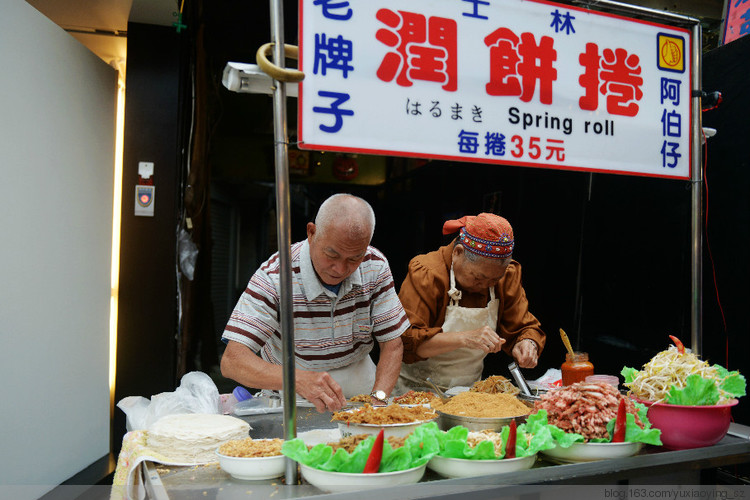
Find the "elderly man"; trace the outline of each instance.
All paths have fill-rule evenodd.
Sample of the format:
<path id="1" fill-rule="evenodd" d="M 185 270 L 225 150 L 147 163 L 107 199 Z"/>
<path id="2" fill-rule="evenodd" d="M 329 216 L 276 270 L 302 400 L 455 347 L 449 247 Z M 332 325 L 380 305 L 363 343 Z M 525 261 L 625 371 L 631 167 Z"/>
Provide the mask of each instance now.
<path id="1" fill-rule="evenodd" d="M 318 411 L 337 411 L 343 407 L 348 397 L 370 393 L 374 404 L 385 401 L 395 385 L 401 365 L 403 349 L 401 335 L 410 325 L 396 294 L 391 271 L 384 255 L 369 245 L 374 231 L 375 217 L 370 205 L 359 197 L 338 193 L 329 198 L 321 205 L 314 223 L 307 223 L 307 239 L 292 245 L 291 256 L 296 366 L 296 393 L 316 406 Z M 246 386 L 260 389 L 281 390 L 283 382 L 281 336 L 279 330 L 279 257 L 275 253 L 254 273 L 231 315 L 222 337 L 227 344 L 221 363 L 222 374 Z M 377 367 L 369 356 L 377 339 L 380 351 Z"/>
<path id="2" fill-rule="evenodd" d="M 398 385 L 398 392 L 424 386 L 427 377 L 444 389 L 456 386 L 470 386 L 481 378 L 484 359 L 488 354 L 503 350 L 514 358 L 521 367 L 534 368 L 546 340 L 538 320 L 531 314 L 521 280 L 521 265 L 511 258 L 514 244 L 513 230 L 507 220 L 494 214 L 483 213 L 446 222 L 443 229 L 444 234 L 460 233 L 453 243 L 426 254 L 415 257 L 409 264 L 407 277 L 401 287 L 399 297 L 407 313 L 411 326 L 404 335 L 404 359 Z"/>

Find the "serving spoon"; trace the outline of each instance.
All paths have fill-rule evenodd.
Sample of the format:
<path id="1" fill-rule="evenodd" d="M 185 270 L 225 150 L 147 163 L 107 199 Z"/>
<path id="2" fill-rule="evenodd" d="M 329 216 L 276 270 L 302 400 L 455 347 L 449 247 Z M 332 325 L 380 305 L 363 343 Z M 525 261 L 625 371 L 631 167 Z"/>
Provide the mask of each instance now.
<path id="1" fill-rule="evenodd" d="M 450 398 L 432 381 L 430 377 L 426 377 L 426 381 L 429 386 L 434 389 L 436 393 L 441 400 L 443 402 L 447 402 Z"/>

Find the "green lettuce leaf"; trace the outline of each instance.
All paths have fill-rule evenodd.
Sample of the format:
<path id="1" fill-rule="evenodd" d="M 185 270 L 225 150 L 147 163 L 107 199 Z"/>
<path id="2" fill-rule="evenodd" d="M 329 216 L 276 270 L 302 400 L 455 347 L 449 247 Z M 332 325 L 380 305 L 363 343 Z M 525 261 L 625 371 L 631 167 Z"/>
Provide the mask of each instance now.
<path id="1" fill-rule="evenodd" d="M 634 368 L 628 367 L 623 367 L 620 373 L 624 378 L 624 384 L 629 384 L 633 382 L 639 373 L 639 371 Z"/>
<path id="2" fill-rule="evenodd" d="M 732 396 L 736 398 L 746 395 L 746 378 L 740 374 L 739 371 L 729 371 L 721 365 L 714 365 L 718 375 L 721 378 L 720 389 Z"/>
<path id="3" fill-rule="evenodd" d="M 714 380 L 704 378 L 696 373 L 694 373 L 685 378 L 685 388 L 679 388 L 672 386 L 665 398 L 665 402 L 669 404 L 680 405 L 713 405 L 717 404 L 720 398 L 720 392 Z"/>
<path id="4" fill-rule="evenodd" d="M 645 406 L 639 403 L 635 403 L 638 408 L 639 417 L 644 424 L 643 430 L 636 422 L 635 415 L 628 413 L 626 415 L 626 423 L 625 442 L 639 442 L 659 446 L 663 445 L 660 439 L 661 432 L 660 429 L 652 428 L 650 423 L 645 416 L 647 409 Z M 610 437 L 605 439 L 590 440 L 592 442 L 611 442 L 611 437 L 614 433 L 614 429 L 616 418 L 612 418 L 607 424 L 607 430 Z"/>
<path id="5" fill-rule="evenodd" d="M 360 442 L 351 453 L 339 448 L 334 454 L 332 447 L 323 443 L 317 444 L 308 450 L 306 444 L 299 438 L 283 442 L 281 453 L 300 463 L 317 469 L 336 472 L 359 473 L 363 471 L 375 440 L 375 436 L 371 436 Z M 383 452 L 379 472 L 390 472 L 409 469 L 426 464 L 440 449 L 435 433 L 437 425 L 433 422 L 417 427 L 407 438 L 403 446 L 393 449 L 387 440 L 383 443 Z M 429 425 L 434 426 L 431 430 L 420 428 Z"/>

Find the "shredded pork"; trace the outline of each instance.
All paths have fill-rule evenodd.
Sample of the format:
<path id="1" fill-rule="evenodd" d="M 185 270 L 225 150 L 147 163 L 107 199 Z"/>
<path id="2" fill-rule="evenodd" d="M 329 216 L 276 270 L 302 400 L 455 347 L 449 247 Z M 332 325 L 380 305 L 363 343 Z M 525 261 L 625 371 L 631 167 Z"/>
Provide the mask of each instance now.
<path id="1" fill-rule="evenodd" d="M 634 404 L 630 399 L 624 396 L 614 387 L 605 383 L 592 383 L 580 382 L 558 389 L 549 391 L 540 398 L 535 404 L 535 411 L 542 409 L 546 410 L 548 414 L 548 422 L 567 432 L 577 433 L 583 435 L 586 441 L 596 438 L 610 438 L 605 425 L 611 420 L 616 417 L 620 399 L 625 399 L 627 412 L 634 414 L 638 425 L 643 427 Z"/>

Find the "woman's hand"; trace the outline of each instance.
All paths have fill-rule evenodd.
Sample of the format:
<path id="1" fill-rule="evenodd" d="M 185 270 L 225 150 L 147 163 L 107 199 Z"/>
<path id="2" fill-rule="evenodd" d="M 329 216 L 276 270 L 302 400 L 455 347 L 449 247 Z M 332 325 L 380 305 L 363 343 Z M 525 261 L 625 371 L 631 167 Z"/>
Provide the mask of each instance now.
<path id="1" fill-rule="evenodd" d="M 538 347 L 535 341 L 531 339 L 522 339 L 513 347 L 512 354 L 520 368 L 533 368 L 537 366 L 538 358 Z"/>
<path id="2" fill-rule="evenodd" d="M 465 347 L 482 350 L 487 353 L 492 353 L 499 352 L 505 342 L 497 333 L 487 326 L 474 330 L 463 332 L 463 343 Z"/>

